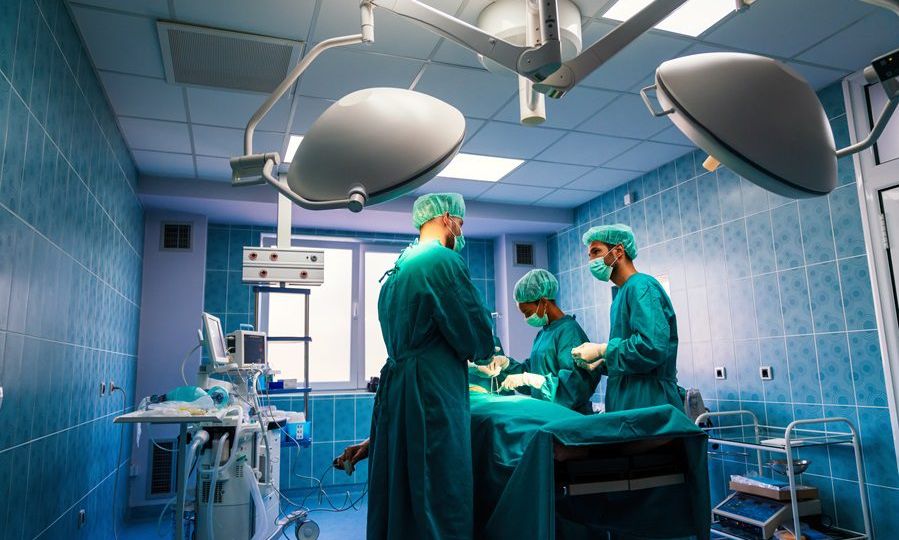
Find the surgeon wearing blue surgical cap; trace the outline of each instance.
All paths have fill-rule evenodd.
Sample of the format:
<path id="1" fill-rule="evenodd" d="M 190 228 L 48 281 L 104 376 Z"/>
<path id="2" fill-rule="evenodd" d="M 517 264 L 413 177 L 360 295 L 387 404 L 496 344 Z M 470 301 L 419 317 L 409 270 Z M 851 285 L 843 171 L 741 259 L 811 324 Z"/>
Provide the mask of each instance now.
<path id="1" fill-rule="evenodd" d="M 638 272 L 634 264 L 637 254 L 637 246 L 632 230 L 626 225 L 616 224 L 593 227 L 584 234 L 583 241 L 588 250 L 590 272 L 600 281 L 613 283 L 620 288 L 612 303 L 610 313 L 610 335 L 607 343 L 584 343 L 571 351 L 579 367 L 589 371 L 599 370 L 608 375 L 604 409 L 609 412 L 668 404 L 682 410 L 683 402 L 678 390 L 676 363 L 678 344 L 677 324 L 672 302 L 660 283 L 652 276 Z"/>

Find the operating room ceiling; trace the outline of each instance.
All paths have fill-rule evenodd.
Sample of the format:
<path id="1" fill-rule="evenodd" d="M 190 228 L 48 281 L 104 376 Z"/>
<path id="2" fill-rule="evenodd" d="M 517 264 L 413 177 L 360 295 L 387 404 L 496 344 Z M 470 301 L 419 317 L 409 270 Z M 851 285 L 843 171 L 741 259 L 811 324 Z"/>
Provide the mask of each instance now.
<path id="1" fill-rule="evenodd" d="M 257 132 L 256 150 L 285 150 L 289 134 L 302 135 L 324 108 L 347 93 L 364 87 L 387 86 L 410 88 L 436 96 L 458 107 L 467 118 L 467 134 L 463 152 L 524 159 L 524 164 L 497 183 L 436 178 L 418 191 L 452 190 L 483 202 L 570 208 L 691 150 L 692 146 L 667 119 L 649 116 L 638 95 L 661 62 L 675 57 L 702 52 L 732 50 L 764 54 L 787 62 L 818 88 L 834 82 L 897 45 L 899 22 L 895 15 L 856 0 L 759 0 L 745 13 L 729 15 L 695 39 L 655 30 L 639 38 L 560 101 L 547 100 L 547 122 L 540 127 L 519 126 L 517 84 L 514 77 L 486 72 L 470 52 L 395 15 L 376 9 L 375 45 L 327 52 L 313 64 L 290 95 L 279 103 Z M 166 82 L 156 20 L 167 20 L 315 43 L 325 38 L 359 32 L 358 0 L 69 0 L 75 21 L 142 175 L 195 181 L 230 181 L 228 157 L 242 153 L 242 128 L 265 95 L 220 89 L 177 86 Z M 575 0 L 584 14 L 584 45 L 588 45 L 617 24 L 601 17 L 614 0 Z M 425 0 L 428 4 L 472 22 L 490 0 Z"/>

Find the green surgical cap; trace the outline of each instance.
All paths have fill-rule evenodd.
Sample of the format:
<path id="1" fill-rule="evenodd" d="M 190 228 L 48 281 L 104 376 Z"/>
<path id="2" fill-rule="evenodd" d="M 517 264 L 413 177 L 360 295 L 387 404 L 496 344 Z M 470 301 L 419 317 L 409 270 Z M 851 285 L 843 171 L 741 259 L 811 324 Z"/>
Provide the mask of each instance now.
<path id="1" fill-rule="evenodd" d="M 417 230 L 420 229 L 423 224 L 432 219 L 448 212 L 450 216 L 464 218 L 465 212 L 465 204 L 462 195 L 455 193 L 434 193 L 421 196 L 414 203 L 412 212 L 413 222 Z"/>
<path id="2" fill-rule="evenodd" d="M 583 236 L 583 243 L 588 247 L 593 241 L 598 241 L 606 244 L 610 246 L 622 245 L 628 257 L 632 260 L 636 259 L 637 255 L 637 247 L 635 238 L 632 230 L 629 226 L 622 224 L 615 224 L 591 227 Z"/>
<path id="3" fill-rule="evenodd" d="M 558 281 L 554 275 L 548 271 L 543 269 L 534 269 L 525 274 L 516 284 L 514 290 L 514 297 L 517 303 L 524 303 L 535 302 L 542 298 L 546 298 L 552 300 L 556 298 L 559 287 Z"/>

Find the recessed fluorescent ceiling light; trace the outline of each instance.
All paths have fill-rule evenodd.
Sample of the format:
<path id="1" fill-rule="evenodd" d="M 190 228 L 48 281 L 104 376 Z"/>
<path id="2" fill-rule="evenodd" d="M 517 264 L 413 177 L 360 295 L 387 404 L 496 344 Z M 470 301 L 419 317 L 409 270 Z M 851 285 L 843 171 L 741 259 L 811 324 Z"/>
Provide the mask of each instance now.
<path id="1" fill-rule="evenodd" d="M 462 153 L 458 153 L 452 160 L 438 175 L 439 177 L 495 182 L 499 180 L 523 163 L 523 160 Z"/>
<path id="2" fill-rule="evenodd" d="M 695 37 L 701 34 L 732 11 L 735 4 L 733 0 L 689 0 L 655 27 L 667 31 Z M 627 20 L 650 4 L 654 0 L 618 0 L 603 16 L 610 19 L 621 21 Z"/>
<path id="3" fill-rule="evenodd" d="M 287 163 L 291 162 L 300 144 L 303 139 L 303 136 L 291 135 L 288 144 L 287 148 L 283 162 Z"/>

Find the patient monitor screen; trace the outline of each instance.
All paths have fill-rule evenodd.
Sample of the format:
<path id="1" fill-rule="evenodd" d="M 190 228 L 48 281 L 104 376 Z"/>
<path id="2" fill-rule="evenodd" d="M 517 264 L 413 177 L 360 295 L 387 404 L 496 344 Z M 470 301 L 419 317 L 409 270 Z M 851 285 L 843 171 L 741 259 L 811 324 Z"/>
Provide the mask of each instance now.
<path id="1" fill-rule="evenodd" d="M 244 364 L 265 364 L 266 360 L 266 339 L 265 335 L 244 334 L 243 340 Z"/>

